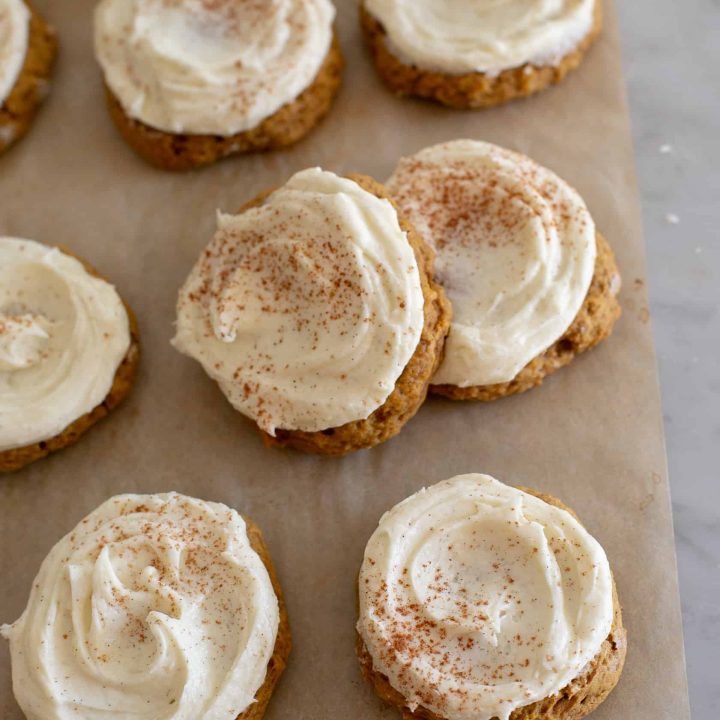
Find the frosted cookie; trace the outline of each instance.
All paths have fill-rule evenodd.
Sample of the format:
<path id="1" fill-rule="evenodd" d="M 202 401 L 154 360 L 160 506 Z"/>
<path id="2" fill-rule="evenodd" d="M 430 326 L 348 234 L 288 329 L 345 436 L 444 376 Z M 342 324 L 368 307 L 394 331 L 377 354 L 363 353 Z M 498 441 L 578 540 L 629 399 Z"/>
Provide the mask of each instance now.
<path id="1" fill-rule="evenodd" d="M 325 454 L 338 455 L 377 444 L 397 434 L 425 400 L 428 384 L 440 361 L 451 314 L 443 292 L 432 280 L 432 253 L 374 180 L 360 176 L 343 178 L 315 167 L 295 174 L 282 188 L 262 195 L 237 214 L 219 214 L 217 234 L 197 262 L 178 297 L 176 349 L 200 362 L 235 408 L 256 422 L 269 444 Z"/>
<path id="2" fill-rule="evenodd" d="M 330 0 L 218 0 L 213 3 L 193 0 L 100 0 L 95 11 L 95 52 L 103 72 L 111 116 L 126 142 L 150 163 L 169 170 L 184 170 L 212 163 L 228 155 L 282 148 L 301 139 L 327 114 L 340 84 L 342 57 L 333 29 L 335 10 Z"/>
<path id="3" fill-rule="evenodd" d="M 89 718 L 167 720 L 172 718 L 260 720 L 287 661 L 291 639 L 281 590 L 261 534 L 255 524 L 224 505 L 170 493 L 153 495 L 119 495 L 104 502 L 52 548 L 35 579 L 25 611 L 17 621 L 0 629 L 10 643 L 14 695 L 27 717 L 36 720 L 85 720 Z"/>
<path id="4" fill-rule="evenodd" d="M 55 32 L 28 3 L 21 0 L 0 0 L 0 154 L 27 133 L 38 108 L 47 95 L 50 75 L 57 48 Z"/>
<path id="5" fill-rule="evenodd" d="M 601 30 L 602 20 L 601 0 L 511 0 L 504 2 L 489 0 L 361 0 L 361 23 L 379 75 L 395 94 L 427 98 L 455 108 L 480 108 L 489 107 L 535 93 L 560 80 L 579 65 L 585 53 Z"/>
<path id="6" fill-rule="evenodd" d="M 471 474 L 456 477 L 418 492 L 385 514 L 367 546 L 359 577 L 359 619 L 357 625 L 357 649 L 363 674 L 383 700 L 398 708 L 406 720 L 579 720 L 603 702 L 619 680 L 626 653 L 626 634 L 612 574 L 604 550 L 563 503 L 545 494 L 509 487 L 486 475 Z"/>
<path id="7" fill-rule="evenodd" d="M 453 321 L 443 363 L 433 379 L 432 391 L 457 399 L 491 400 L 526 390 L 540 384 L 546 375 L 569 363 L 576 355 L 598 344 L 610 334 L 621 309 L 617 300 L 621 280 L 610 247 L 600 235 L 582 198 L 561 178 L 526 157 L 491 144 L 469 140 L 457 140 L 425 149 L 400 161 L 387 187 L 417 230 L 437 251 L 436 272 L 453 306 Z"/>
<path id="8" fill-rule="evenodd" d="M 135 319 L 114 288 L 89 265 L 62 250 L 28 240 L 0 237 L 0 472 L 13 471 L 77 441 L 91 426 L 104 417 L 124 399 L 132 386 L 139 357 L 139 336 Z"/>

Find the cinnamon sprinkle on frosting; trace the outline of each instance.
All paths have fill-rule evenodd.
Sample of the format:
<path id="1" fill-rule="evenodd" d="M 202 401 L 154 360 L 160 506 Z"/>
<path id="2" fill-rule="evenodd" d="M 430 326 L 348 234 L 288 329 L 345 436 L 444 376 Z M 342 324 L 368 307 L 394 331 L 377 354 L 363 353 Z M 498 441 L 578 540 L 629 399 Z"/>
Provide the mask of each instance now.
<path id="1" fill-rule="evenodd" d="M 603 549 L 569 513 L 481 474 L 456 477 L 415 494 L 385 514 L 368 544 L 360 576 L 360 614 L 357 629 L 372 659 L 374 670 L 385 675 L 411 708 L 421 705 L 447 720 L 507 720 L 513 710 L 554 694 L 572 680 L 594 656 L 609 633 L 613 618 L 612 579 Z"/>
<path id="2" fill-rule="evenodd" d="M 232 404 L 272 435 L 276 429 L 318 431 L 367 417 L 386 400 L 418 344 L 423 324 L 423 298 L 416 258 L 391 204 L 362 189 L 357 183 L 317 168 L 300 172 L 260 204 L 237 215 L 219 215 L 217 233 L 196 264 L 179 296 L 176 348 L 199 360 L 221 387 Z"/>

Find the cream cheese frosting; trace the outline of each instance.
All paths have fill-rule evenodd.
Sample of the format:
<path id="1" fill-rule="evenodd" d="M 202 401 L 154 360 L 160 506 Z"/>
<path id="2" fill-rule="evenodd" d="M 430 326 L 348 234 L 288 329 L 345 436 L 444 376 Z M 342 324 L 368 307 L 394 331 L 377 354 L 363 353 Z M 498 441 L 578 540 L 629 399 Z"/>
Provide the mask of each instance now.
<path id="1" fill-rule="evenodd" d="M 570 326 L 585 300 L 594 272 L 596 253 L 596 230 L 591 215 L 579 194 L 557 175 L 524 156 L 488 143 L 469 140 L 458 140 L 427 148 L 412 157 L 402 159 L 386 186 L 422 236 L 437 250 L 436 274 L 453 305 L 454 313 L 443 362 L 432 382 L 465 387 L 510 382 L 524 366 L 558 340 Z"/>
<path id="2" fill-rule="evenodd" d="M 101 403 L 110 391 L 117 370 L 131 345 L 127 311 L 113 286 L 89 273 L 81 262 L 57 249 L 33 241 L 0 236 L 0 451 L 25 446 L 51 438 Z"/>
<path id="3" fill-rule="evenodd" d="M 330 0 L 100 0 L 95 11 L 95 51 L 107 84 L 129 116 L 157 129 L 172 133 L 231 135 L 254 128 L 309 87 L 315 78 L 331 46 L 335 9 Z"/>
<path id="4" fill-rule="evenodd" d="M 273 436 L 277 428 L 315 432 L 366 418 L 385 402 L 419 343 L 424 317 L 424 300 L 416 257 L 391 203 L 361 188 L 355 181 L 315 168 L 299 172 L 257 206 L 235 215 L 219 213 L 217 233 L 196 264 L 179 294 L 175 348 L 199 361 L 235 407 Z"/>
<path id="5" fill-rule="evenodd" d="M 364 0 L 366 10 L 379 21 L 386 32 L 389 49 L 403 62 L 426 70 L 455 74 L 480 72 L 492 75 L 530 63 L 539 66 L 556 64 L 579 44 L 592 29 L 596 0 L 424 0 Z"/>
<path id="6" fill-rule="evenodd" d="M 279 621 L 278 602 L 264 563 L 250 545 L 244 521 L 236 511 L 222 505 L 173 493 L 153 495 L 120 495 L 105 502 L 51 549 L 36 577 L 26 610 L 16 622 L 1 629 L 10 642 L 14 693 L 28 720 L 102 720 L 131 717 L 140 720 L 233 720 L 253 702 L 273 652 Z"/>
<path id="7" fill-rule="evenodd" d="M 612 629 L 613 611 L 612 577 L 604 550 L 570 513 L 483 474 L 461 475 L 418 492 L 387 512 L 367 545 L 359 579 L 360 614 L 357 628 L 373 662 L 374 670 L 385 675 L 411 708 L 421 705 L 447 720 L 508 720 L 514 710 L 555 694 L 574 679 L 598 652 Z"/>
<path id="8" fill-rule="evenodd" d="M 26 58 L 28 47 L 31 15 L 29 9 L 22 0 L 0 0 L 0 107 L 4 103 L 17 81 Z"/>

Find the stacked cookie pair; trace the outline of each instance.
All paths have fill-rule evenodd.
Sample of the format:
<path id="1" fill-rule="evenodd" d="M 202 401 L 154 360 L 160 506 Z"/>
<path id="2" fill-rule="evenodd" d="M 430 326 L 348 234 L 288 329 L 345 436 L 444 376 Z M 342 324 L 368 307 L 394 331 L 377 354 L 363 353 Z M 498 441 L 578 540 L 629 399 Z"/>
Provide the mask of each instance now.
<path id="1" fill-rule="evenodd" d="M 625 660 L 626 636 L 612 573 L 604 550 L 561 501 L 538 492 L 509 487 L 486 475 L 462 475 L 420 491 L 385 513 L 367 545 L 358 580 L 357 653 L 362 673 L 382 699 L 399 709 L 407 720 L 578 720 L 602 703 L 617 683 Z M 280 584 L 259 527 L 225 505 L 170 493 L 155 495 L 123 495 L 109 499 L 55 545 L 43 563 L 22 617 L 0 631 L 10 641 L 14 694 L 29 719 L 116 717 L 261 720 L 292 647 L 290 629 Z"/>
<path id="2" fill-rule="evenodd" d="M 377 445 L 398 434 L 431 392 L 458 400 L 491 400 L 528 390 L 609 335 L 619 312 L 620 277 L 612 254 L 580 196 L 555 174 L 518 154 L 486 143 L 464 140 L 434 146 L 400 162 L 386 186 L 364 176 L 342 177 L 315 167 L 295 174 L 283 187 L 264 193 L 236 213 L 219 214 L 217 232 L 197 262 L 179 294 L 175 348 L 200 362 L 236 409 L 256 422 L 268 444 L 334 456 Z M 128 394 L 138 357 L 138 335 L 134 319 L 113 288 L 86 265 L 58 249 L 11 238 L 1 238 L 0 303 L 0 470 L 14 470 L 73 441 Z"/>
<path id="3" fill-rule="evenodd" d="M 455 399 L 492 400 L 533 388 L 546 376 L 607 337 L 620 311 L 616 297 L 621 284 L 613 256 L 580 196 L 558 176 L 525 157 L 487 143 L 463 140 L 431 147 L 401 161 L 385 187 L 364 176 L 341 177 L 318 168 L 298 172 L 281 188 L 263 194 L 236 214 L 219 216 L 217 233 L 196 264 L 179 295 L 176 348 L 199 361 L 236 408 L 256 422 L 269 444 L 335 456 L 376 445 L 396 435 L 420 408 L 429 391 Z"/>

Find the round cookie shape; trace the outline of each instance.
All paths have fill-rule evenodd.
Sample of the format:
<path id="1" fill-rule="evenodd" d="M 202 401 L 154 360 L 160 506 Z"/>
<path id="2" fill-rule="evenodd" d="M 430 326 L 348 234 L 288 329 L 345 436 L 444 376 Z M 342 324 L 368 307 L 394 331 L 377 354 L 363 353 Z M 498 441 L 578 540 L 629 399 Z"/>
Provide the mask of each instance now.
<path id="1" fill-rule="evenodd" d="M 597 706 L 617 683 L 625 656 L 625 635 L 611 572 L 604 551 L 563 504 L 548 496 L 511 488 L 486 475 L 463 475 L 422 490 L 386 512 L 368 544 L 359 578 L 358 652 L 363 673 L 382 698 L 401 709 L 404 717 L 434 720 L 519 720 L 523 718 L 581 718 Z"/>
<path id="2" fill-rule="evenodd" d="M 454 318 L 444 361 L 432 383 L 465 388 L 511 382 L 527 364 L 558 340 L 573 322 L 583 304 L 592 281 L 597 255 L 595 224 L 581 197 L 563 180 L 526 157 L 491 144 L 469 140 L 459 140 L 428 148 L 400 162 L 387 184 L 401 208 L 437 251 L 437 275 L 454 306 Z"/>
<path id="3" fill-rule="evenodd" d="M 41 566 L 24 613 L 14 624 L 2 626 L 2 634 L 10 641 L 14 693 L 25 714 L 40 720 L 98 717 L 199 720 L 222 717 L 259 720 L 275 684 L 284 667 L 290 647 L 287 617 L 274 571 L 258 528 L 224 505 L 169 493 L 153 495 L 118 495 L 105 502 L 55 545 Z"/>
<path id="4" fill-rule="evenodd" d="M 62 250 L 29 240 L 0 237 L 0 471 L 13 470 L 75 441 L 93 424 L 121 402 L 131 388 L 139 355 L 137 326 L 133 316 L 112 285 L 99 276 L 92 267 Z"/>
<path id="5" fill-rule="evenodd" d="M 337 428 L 365 420 L 389 401 L 408 366 L 419 363 L 416 392 L 407 394 L 404 406 L 393 413 L 392 431 L 401 409 L 403 423 L 413 415 L 425 394 L 432 370 L 437 365 L 447 325 L 445 304 L 428 285 L 428 259 L 410 239 L 394 205 L 382 194 L 382 187 L 358 176 L 346 179 L 315 167 L 296 174 L 282 188 L 262 195 L 236 215 L 219 215 L 217 234 L 194 267 L 179 296 L 175 348 L 201 362 L 207 373 L 216 380 L 233 406 L 254 420 L 274 444 L 288 444 L 312 451 L 329 451 Z M 346 440 L 348 446 L 331 448 L 345 453 L 360 443 L 376 444 L 378 434 Z M 319 448 L 309 442 L 316 433 L 327 439 Z M 426 315 L 432 318 L 432 338 L 427 338 Z"/>
<path id="6" fill-rule="evenodd" d="M 209 3 L 198 0 L 101 0 L 95 11 L 95 47 L 107 85 L 118 98 L 127 114 L 154 128 L 172 133 L 232 135 L 255 127 L 305 90 L 315 78 L 332 43 L 335 10 L 330 0 L 225 0 Z"/>
<path id="7" fill-rule="evenodd" d="M 603 26 L 601 0 L 511 0 L 504 2 L 456 0 L 440 3 L 427 0 L 363 0 L 361 4 L 361 24 L 378 72 L 387 86 L 397 94 L 428 98 L 456 108 L 486 108 L 535 93 L 561 80 L 578 65 Z"/>
<path id="8" fill-rule="evenodd" d="M 47 94 L 50 75 L 57 50 L 57 43 L 55 32 L 25 0 L 0 0 L 0 154 L 26 134 L 39 107 Z"/>
<path id="9" fill-rule="evenodd" d="M 205 165 L 232 154 L 281 148 L 294 143 L 311 130 L 328 111 L 339 87 L 343 60 L 333 29 L 335 10 L 330 0 L 222 0 L 213 4 L 195 0 L 149 1 L 101 0 L 95 12 L 95 48 L 104 76 L 110 113 L 125 140 L 148 161 L 167 170 L 183 170 Z"/>

